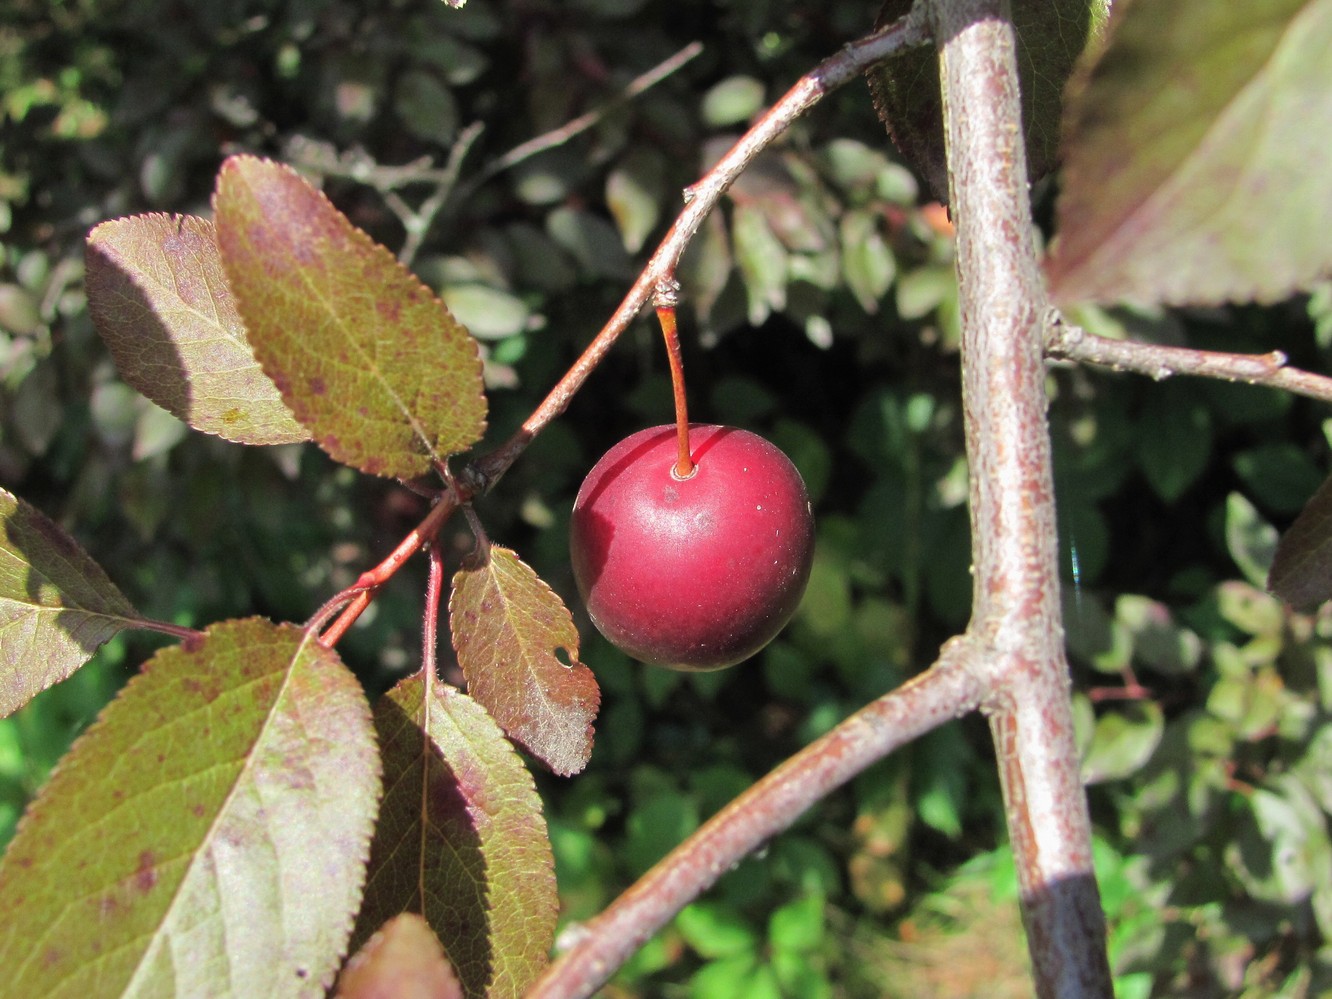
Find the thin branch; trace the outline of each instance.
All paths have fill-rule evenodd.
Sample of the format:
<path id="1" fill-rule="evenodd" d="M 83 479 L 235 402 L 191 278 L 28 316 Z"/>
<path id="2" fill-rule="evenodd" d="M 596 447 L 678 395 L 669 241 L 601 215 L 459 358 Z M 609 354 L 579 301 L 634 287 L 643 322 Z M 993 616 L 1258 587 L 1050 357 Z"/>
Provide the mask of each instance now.
<path id="1" fill-rule="evenodd" d="M 564 933 L 568 948 L 526 993 L 527 999 L 575 999 L 591 995 L 657 930 L 747 855 L 790 826 L 813 804 L 898 748 L 941 725 L 977 708 L 983 690 L 970 644 L 956 638 L 944 646 L 936 663 L 928 670 L 870 704 L 800 751 L 727 805 L 595 918 Z"/>
<path id="2" fill-rule="evenodd" d="M 987 708 L 994 738 L 1037 994 L 1045 999 L 1085 999 L 1112 995 L 1105 945 L 1105 926 L 1092 867 L 1090 822 L 1074 738 L 1060 606 L 1051 446 L 1045 411 L 1043 351 L 1046 302 L 1033 240 L 1018 81 L 1016 36 L 1005 0 L 936 0 L 932 5 L 940 54 L 952 204 L 956 223 L 965 432 L 970 474 L 974 594 L 969 637 L 977 643 L 988 670 Z"/>
<path id="3" fill-rule="evenodd" d="M 327 606 L 335 606 L 341 601 L 347 604 L 336 620 L 321 634 L 320 641 L 331 648 L 340 640 L 369 605 L 377 591 L 424 545 L 434 540 L 443 525 L 452 514 L 460 501 L 459 490 L 451 489 L 440 494 L 438 500 L 420 524 L 410 532 L 380 564 L 362 574 L 353 585 L 332 599 Z"/>
<path id="4" fill-rule="evenodd" d="M 1229 353 L 1113 339 L 1090 333 L 1079 327 L 1067 324 L 1053 310 L 1046 323 L 1045 349 L 1048 357 L 1137 373 L 1161 380 L 1177 375 L 1204 377 L 1274 388 L 1332 403 L 1332 377 L 1289 367 L 1287 357 L 1281 350 L 1258 354 Z"/>
<path id="5" fill-rule="evenodd" d="M 134 622 L 134 627 L 155 632 L 176 638 L 186 643 L 204 638 L 204 632 L 189 627 L 154 619 L 139 619 Z"/>
<path id="6" fill-rule="evenodd" d="M 703 45 L 695 40 L 661 63 L 632 80 L 613 98 L 557 128 L 528 140 L 513 148 L 490 163 L 473 179 L 464 186 L 464 194 L 500 173 L 538 154 L 560 146 L 593 127 L 615 110 L 676 72 L 703 52 Z"/>
<path id="7" fill-rule="evenodd" d="M 642 308 L 651 300 L 661 282 L 672 279 L 683 252 L 726 191 L 759 152 L 768 147 L 791 127 L 792 123 L 835 89 L 858 77 L 868 68 L 907 48 L 926 44 L 930 38 L 924 18 L 924 7 L 918 2 L 907 16 L 849 45 L 804 76 L 741 137 L 702 179 L 684 191 L 685 207 L 619 306 L 583 353 L 516 433 L 494 451 L 475 462 L 472 470 L 488 489 L 507 470 L 535 436 L 564 411 L 580 387 Z"/>

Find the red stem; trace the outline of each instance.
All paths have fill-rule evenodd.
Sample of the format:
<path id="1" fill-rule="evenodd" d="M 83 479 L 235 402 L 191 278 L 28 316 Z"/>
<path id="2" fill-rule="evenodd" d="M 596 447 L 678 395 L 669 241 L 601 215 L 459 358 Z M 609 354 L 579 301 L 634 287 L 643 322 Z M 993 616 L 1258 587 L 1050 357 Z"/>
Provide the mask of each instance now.
<path id="1" fill-rule="evenodd" d="M 658 306 L 656 311 L 664 337 L 670 366 L 677 426 L 678 455 L 674 473 L 678 478 L 684 479 L 692 475 L 695 466 L 690 453 L 689 423 L 682 353 L 677 328 L 675 306 Z"/>

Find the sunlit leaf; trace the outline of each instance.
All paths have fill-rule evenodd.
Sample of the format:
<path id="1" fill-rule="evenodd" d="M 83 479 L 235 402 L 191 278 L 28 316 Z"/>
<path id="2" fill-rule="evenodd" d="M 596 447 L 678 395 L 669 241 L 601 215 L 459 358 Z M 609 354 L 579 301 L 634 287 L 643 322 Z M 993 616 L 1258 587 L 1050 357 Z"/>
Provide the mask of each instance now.
<path id="1" fill-rule="evenodd" d="M 1079 55 L 1104 24 L 1110 0 L 1012 0 L 1011 9 L 1017 32 L 1023 121 L 1025 125 L 1028 171 L 1033 180 L 1053 169 L 1058 146 L 1063 87 Z M 907 51 L 870 72 L 869 81 L 876 110 L 901 153 L 929 182 L 937 198 L 948 200 L 947 166 L 944 145 L 942 107 L 936 50 L 932 47 Z M 883 26 L 907 14 L 913 0 L 885 0 L 876 23 Z"/>
<path id="2" fill-rule="evenodd" d="M 122 378 L 145 396 L 199 431 L 250 444 L 277 444 L 306 440 L 309 434 L 284 405 L 276 387 L 257 364 L 222 266 L 212 222 L 197 217 L 150 214 L 101 223 L 88 236 L 86 252 L 88 306 L 96 328 L 109 347 Z"/>
<path id="3" fill-rule="evenodd" d="M 124 628 L 139 625 L 141 617 L 88 554 L 46 516 L 8 492 L 0 488 L 0 718 L 11 713 L 46 688 L 64 679 L 85 663 L 102 643 Z"/>
<path id="4" fill-rule="evenodd" d="M 166 648 L 155 655 L 70 750 L 26 816 L 0 867 L 0 960 L 8 995 L 88 999 L 93 996 L 323 996 L 342 958 L 357 908 L 380 785 L 371 718 L 359 683 L 335 656 L 298 628 L 252 619 L 218 624 L 194 645 Z"/>
<path id="5" fill-rule="evenodd" d="M 1309 608 L 1332 598 L 1332 478 L 1322 484 L 1278 542 L 1267 581 L 1268 588 L 1287 603 L 1297 608 Z"/>
<path id="6" fill-rule="evenodd" d="M 1097 718 L 1081 763 L 1082 780 L 1088 784 L 1121 779 L 1138 771 L 1151 756 L 1160 742 L 1164 731 L 1164 716 L 1159 706 L 1150 701 L 1138 701 L 1108 712 Z"/>
<path id="7" fill-rule="evenodd" d="M 1057 214 L 1058 240 L 1046 265 L 1052 294 L 1061 303 L 1122 300 L 1176 304 L 1281 299 L 1332 268 L 1332 243 L 1327 239 L 1326 221 L 1332 214 L 1332 187 L 1318 168 L 1332 142 L 1332 77 L 1327 73 L 1332 42 L 1332 1 L 1316 0 L 1200 4 L 1184 0 L 1116 0 L 1108 47 L 1070 91 L 1066 129 L 1065 168 Z"/>
<path id="8" fill-rule="evenodd" d="M 423 917 L 412 913 L 405 913 L 387 921 L 350 960 L 339 977 L 336 999 L 463 999 L 463 989 L 446 957 L 437 937 Z"/>
<path id="9" fill-rule="evenodd" d="M 734 256 L 744 280 L 748 299 L 748 317 L 751 325 L 760 326 L 773 311 L 781 311 L 786 303 L 788 268 L 788 252 L 774 233 L 762 209 L 757 203 L 745 202 L 736 205 L 732 225 Z"/>
<path id="10" fill-rule="evenodd" d="M 484 705 L 508 735 L 561 776 L 576 773 L 585 767 L 592 749 L 592 726 L 600 701 L 599 688 L 591 671 L 578 660 L 579 638 L 571 617 L 559 597 L 510 550 L 489 545 L 486 552 L 468 561 L 456 575 L 449 609 L 453 642 L 472 697 Z"/>
<path id="11" fill-rule="evenodd" d="M 498 726 L 478 703 L 450 686 L 433 682 L 428 696 L 420 676 L 402 682 L 378 702 L 375 715 L 385 767 L 385 796 L 372 850 L 364 903 L 355 938 L 366 939 L 386 920 L 404 911 L 422 912 L 437 935 L 469 998 L 518 996 L 544 967 L 553 938 L 558 904 L 549 841 L 532 777 Z"/>
<path id="12" fill-rule="evenodd" d="M 665 158 L 659 154 L 630 154 L 622 164 L 608 173 L 605 191 L 606 202 L 619 230 L 626 250 L 631 253 L 637 253 L 658 223 L 663 194 L 666 185 L 664 175 Z"/>
<path id="13" fill-rule="evenodd" d="M 256 355 L 297 419 L 311 430 L 317 443 L 337 460 L 374 475 L 409 477 L 428 472 L 432 461 L 468 448 L 483 433 L 486 409 L 477 344 L 428 288 L 399 264 L 389 252 L 355 227 L 319 192 L 288 167 L 248 156 L 227 159 L 219 174 L 215 203 L 219 248 Z"/>

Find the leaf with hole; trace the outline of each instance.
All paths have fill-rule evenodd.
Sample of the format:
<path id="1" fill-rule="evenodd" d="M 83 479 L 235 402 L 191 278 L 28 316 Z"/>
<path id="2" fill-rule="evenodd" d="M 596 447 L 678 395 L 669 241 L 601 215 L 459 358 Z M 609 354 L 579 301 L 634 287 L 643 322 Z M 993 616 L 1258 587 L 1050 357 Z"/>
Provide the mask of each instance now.
<path id="1" fill-rule="evenodd" d="M 433 681 L 429 689 L 419 676 L 402 681 L 377 703 L 375 714 L 385 772 L 385 794 L 372 848 L 363 906 L 354 938 L 361 942 L 402 911 L 421 912 L 436 934 L 468 997 L 518 997 L 545 966 L 554 935 L 558 906 L 550 845 L 532 777 L 500 729 L 480 705 L 454 688 Z"/>
<path id="2" fill-rule="evenodd" d="M 484 546 L 482 551 L 468 560 L 455 576 L 449 611 L 454 646 L 471 695 L 485 707 L 510 737 L 562 777 L 582 771 L 591 755 L 594 722 L 601 695 L 593 672 L 578 660 L 579 636 L 567 609 L 557 595 L 513 551 L 497 546 Z"/>
<path id="3" fill-rule="evenodd" d="M 89 311 L 123 378 L 138 391 L 197 430 L 254 446 L 307 440 L 309 433 L 286 408 L 276 387 L 256 361 L 222 265 L 212 222 L 197 217 L 150 214 L 104 222 L 91 231 L 86 246 L 86 287 Z"/>
<path id="4" fill-rule="evenodd" d="M 257 358 L 295 416 L 334 459 L 368 473 L 405 478 L 427 473 L 432 463 L 470 447 L 484 431 L 486 410 L 478 346 L 437 297 L 386 250 L 357 228 L 320 193 L 290 168 L 250 156 L 234 156 L 222 164 L 214 200 L 218 246 Z"/>
<path id="5" fill-rule="evenodd" d="M 141 625 L 143 619 L 88 554 L 49 518 L 8 492 L 0 488 L 0 649 L 0 718 L 12 713 L 40 692 L 69 676 L 92 657 L 97 648 L 120 630 Z"/>
<path id="6" fill-rule="evenodd" d="M 1130 301 L 1142 303 L 1213 304 L 1231 301 L 1279 301 L 1332 269 L 1332 244 L 1326 237 L 1326 219 L 1332 215 L 1332 187 L 1317 168 L 1332 141 L 1332 93 L 1327 57 L 1332 48 L 1332 4 L 1324 0 L 1275 0 L 1262 4 L 1229 3 L 1199 4 L 1184 0 L 1117 0 L 1105 50 L 1070 87 L 1064 129 L 1064 171 L 1056 215 L 1057 238 L 1046 266 L 1052 297 L 1060 303 Z"/>
<path id="7" fill-rule="evenodd" d="M 344 954 L 359 898 L 381 784 L 372 723 L 360 684 L 333 653 L 296 627 L 253 619 L 217 624 L 197 643 L 159 650 L 69 751 L 31 807 L 0 865 L 0 953 L 8 994 L 49 997 L 194 995 L 323 997 Z"/>

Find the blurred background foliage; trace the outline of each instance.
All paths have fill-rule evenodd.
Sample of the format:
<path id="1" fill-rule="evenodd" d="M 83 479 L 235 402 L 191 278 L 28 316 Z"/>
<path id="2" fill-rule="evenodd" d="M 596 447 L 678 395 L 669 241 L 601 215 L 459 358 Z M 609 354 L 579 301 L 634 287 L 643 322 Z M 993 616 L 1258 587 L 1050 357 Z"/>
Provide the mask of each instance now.
<path id="1" fill-rule="evenodd" d="M 681 192 L 801 73 L 873 24 L 875 6 L 758 0 L 473 0 L 457 12 L 434 0 L 215 0 L 6 0 L 0 17 L 0 481 L 70 529 L 144 613 L 193 626 L 251 613 L 298 621 L 388 550 L 425 512 L 418 496 L 337 467 L 311 447 L 244 449 L 194 434 L 124 386 L 88 321 L 81 284 L 83 235 L 100 219 L 147 211 L 205 213 L 219 161 L 234 150 L 281 157 L 319 180 L 354 221 L 403 255 L 484 342 L 495 443 L 522 420 L 607 316 L 679 207 Z M 705 818 L 788 754 L 932 661 L 940 642 L 967 622 L 970 584 L 950 224 L 891 150 L 862 86 L 830 98 L 752 166 L 695 241 L 681 273 L 692 416 L 747 426 L 776 440 L 802 469 L 818 508 L 818 553 L 808 595 L 795 623 L 755 661 L 721 674 L 688 677 L 633 665 L 584 627 L 584 653 L 606 695 L 590 769 L 569 782 L 541 776 L 567 920 L 590 916 Z M 1293 615 L 1262 591 L 1274 540 L 1325 476 L 1332 425 L 1322 407 L 1263 389 L 1053 367 L 1049 379 L 1071 660 L 1120 996 L 1305 996 L 1332 989 L 1332 637 L 1332 611 Z M 694 997 L 1025 995 L 1030 993 L 988 732 L 972 718 L 941 730 L 865 774 L 733 872 L 641 951 L 607 994 Z M 641 321 L 479 510 L 492 536 L 520 551 L 579 613 L 565 552 L 567 515 L 582 474 L 620 436 L 671 418 L 667 372 L 653 327 Z M 71 740 L 158 642 L 135 633 L 111 641 L 89 666 L 0 725 L 0 842 Z M 1071 318 L 1099 333 L 1218 348 L 1287 351 L 1298 365 L 1328 370 L 1332 288 L 1281 306 L 1169 313 L 1087 310 Z M 385 591 L 341 650 L 375 691 L 419 663 L 420 566 Z M 643 94 L 624 100 L 629 82 L 696 40 L 703 52 Z M 461 523 L 444 537 L 456 561 L 472 544 Z M 1037 189 L 1038 214 L 1046 218 L 1053 191 Z"/>

